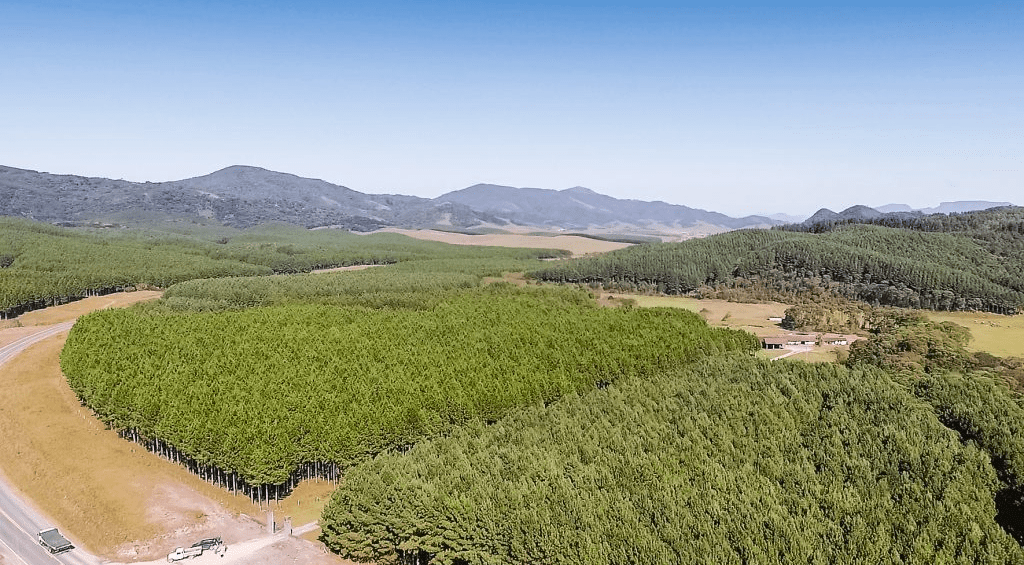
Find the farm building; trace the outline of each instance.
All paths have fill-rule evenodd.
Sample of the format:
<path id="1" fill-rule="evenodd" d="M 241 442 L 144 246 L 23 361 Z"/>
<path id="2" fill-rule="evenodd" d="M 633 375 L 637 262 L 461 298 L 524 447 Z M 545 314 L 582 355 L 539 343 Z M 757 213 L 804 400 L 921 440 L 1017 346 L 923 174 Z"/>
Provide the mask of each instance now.
<path id="1" fill-rule="evenodd" d="M 815 345 L 817 342 L 817 337 L 813 335 L 791 335 L 789 336 L 785 336 L 787 340 L 786 343 L 788 345 Z"/>
<path id="2" fill-rule="evenodd" d="M 822 343 L 829 345 L 848 345 L 848 340 L 846 336 L 834 334 L 825 334 L 822 338 Z"/>
<path id="3" fill-rule="evenodd" d="M 771 336 L 762 338 L 762 349 L 782 349 L 787 343 L 787 337 L 783 336 Z"/>

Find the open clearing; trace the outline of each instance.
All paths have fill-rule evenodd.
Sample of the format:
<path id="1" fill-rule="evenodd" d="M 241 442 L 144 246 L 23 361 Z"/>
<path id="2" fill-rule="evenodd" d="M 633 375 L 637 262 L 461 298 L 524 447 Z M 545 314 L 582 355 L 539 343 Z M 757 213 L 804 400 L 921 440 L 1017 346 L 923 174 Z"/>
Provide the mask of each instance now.
<path id="1" fill-rule="evenodd" d="M 715 299 L 698 299 L 687 297 L 634 295 L 615 292 L 608 292 L 601 295 L 601 300 L 607 300 L 613 303 L 619 299 L 633 299 L 638 307 L 669 307 L 686 309 L 699 314 L 712 326 L 743 329 L 760 336 L 780 334 L 781 330 L 777 322 L 768 321 L 772 317 L 782 317 L 789 305 L 777 302 L 757 303 L 741 303 Z"/>
<path id="2" fill-rule="evenodd" d="M 669 307 L 686 309 L 701 315 L 711 326 L 745 330 L 760 337 L 784 334 L 778 323 L 768 319 L 782 317 L 789 305 L 777 302 L 757 303 L 742 303 L 716 299 L 697 299 L 688 297 L 635 295 L 613 292 L 604 292 L 599 295 L 599 302 L 608 305 L 617 305 L 632 299 L 638 307 Z M 759 350 L 757 356 L 768 359 L 778 358 L 784 355 L 786 359 L 814 362 L 835 362 L 838 355 L 842 355 L 849 350 L 848 346 L 823 345 L 793 353 L 789 350 Z"/>
<path id="3" fill-rule="evenodd" d="M 442 242 L 450 244 L 524 248 L 545 249 L 563 249 L 568 251 L 574 256 L 607 252 L 627 247 L 631 244 L 596 239 L 578 236 L 557 235 L 547 236 L 516 234 L 494 234 L 472 235 L 432 230 L 388 229 L 378 231 L 398 233 L 419 239 Z"/>
<path id="4" fill-rule="evenodd" d="M 14 486 L 25 499 L 33 503 L 80 546 L 107 559 L 118 561 L 159 560 L 176 547 L 187 546 L 204 537 L 220 536 L 230 545 L 261 536 L 263 525 L 253 518 L 266 515 L 243 496 L 237 496 L 203 481 L 180 467 L 120 438 L 115 432 L 105 428 L 71 391 L 59 368 L 59 354 L 66 338 L 66 331 L 37 343 L 0 367 L 0 426 L 5 442 L 0 452 L 1 479 Z M 34 329 L 27 326 L 65 321 L 95 309 L 124 305 L 156 297 L 160 294 L 136 292 L 93 298 L 23 315 L 18 321 L 24 326 L 0 330 L 0 343 L 10 343 Z M 265 564 L 288 562 L 334 564 L 347 562 L 325 552 L 321 544 L 286 538 L 277 540 L 244 559 L 244 563 Z M 315 520 L 334 487 L 331 483 L 303 483 L 289 497 L 272 506 L 278 520 L 291 514 L 295 527 Z"/>
<path id="5" fill-rule="evenodd" d="M 989 313 L 975 312 L 942 312 L 924 311 L 930 319 L 937 322 L 950 321 L 966 327 L 971 331 L 972 339 L 968 345 L 968 349 L 976 352 L 983 351 L 998 356 L 1024 357 L 1024 315 L 1010 316 Z"/>

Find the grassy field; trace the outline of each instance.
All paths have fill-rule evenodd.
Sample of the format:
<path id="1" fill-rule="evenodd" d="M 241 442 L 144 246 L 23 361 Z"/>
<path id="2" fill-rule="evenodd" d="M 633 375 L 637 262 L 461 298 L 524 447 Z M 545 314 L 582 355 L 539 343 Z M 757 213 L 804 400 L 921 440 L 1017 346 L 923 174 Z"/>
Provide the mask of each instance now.
<path id="1" fill-rule="evenodd" d="M 1024 315 L 1010 316 L 977 312 L 934 312 L 928 311 L 927 314 L 930 319 L 937 322 L 948 321 L 967 327 L 972 332 L 972 339 L 968 346 L 970 350 L 987 352 L 997 356 L 1004 356 L 1024 357 Z"/>
<path id="2" fill-rule="evenodd" d="M 611 241 L 605 241 L 579 236 L 553 235 L 549 236 L 518 234 L 494 234 L 472 235 L 432 230 L 414 230 L 389 228 L 381 231 L 397 233 L 419 239 L 459 245 L 470 245 L 504 247 L 548 249 L 563 249 L 569 251 L 574 256 L 605 252 L 628 247 L 629 244 Z"/>
<path id="3" fill-rule="evenodd" d="M 760 336 L 777 334 L 781 332 L 778 322 L 768 321 L 772 317 L 782 317 L 789 305 L 777 302 L 759 303 L 740 303 L 714 299 L 701 300 L 687 297 L 634 295 L 611 292 L 602 294 L 601 299 L 613 303 L 619 299 L 634 300 L 639 307 L 669 307 L 686 309 L 699 314 L 713 326 L 745 330 Z"/>

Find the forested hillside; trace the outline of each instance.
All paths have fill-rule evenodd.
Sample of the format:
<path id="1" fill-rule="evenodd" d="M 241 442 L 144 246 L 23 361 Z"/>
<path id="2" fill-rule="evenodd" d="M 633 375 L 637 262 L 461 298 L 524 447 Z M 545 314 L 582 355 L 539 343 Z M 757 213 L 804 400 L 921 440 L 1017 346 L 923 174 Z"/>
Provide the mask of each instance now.
<path id="1" fill-rule="evenodd" d="M 758 347 L 752 334 L 708 327 L 698 316 L 681 310 L 600 309 L 587 293 L 568 289 L 522 289 L 500 284 L 452 294 L 443 286 L 407 291 L 422 295 L 417 309 L 391 307 L 292 305 L 208 313 L 177 314 L 160 304 L 94 313 L 79 320 L 69 335 L 60 363 L 74 392 L 110 426 L 169 449 L 196 468 L 215 469 L 226 485 L 286 484 L 309 464 L 335 471 L 380 452 L 412 443 L 469 421 L 494 421 L 515 408 L 632 376 L 644 376 L 709 355 Z"/>
<path id="2" fill-rule="evenodd" d="M 18 221 L 7 223 L 0 280 L 14 285 L 20 273 L 37 273 L 40 281 L 116 281 L 170 286 L 161 301 L 83 316 L 71 331 L 61 358 L 62 368 L 77 396 L 112 428 L 227 488 L 264 500 L 286 493 L 301 476 L 345 477 L 320 522 L 327 547 L 351 559 L 387 564 L 556 563 L 1024 563 L 1024 402 L 1005 385 L 1024 383 L 1024 361 L 965 351 L 968 334 L 960 325 L 928 322 L 920 313 L 831 299 L 787 310 L 787 324 L 857 330 L 868 337 L 852 346 L 847 365 L 757 362 L 750 354 L 759 344 L 749 333 L 713 328 L 684 309 L 599 308 L 590 293 L 578 289 L 481 283 L 511 270 L 536 269 L 541 279 L 678 293 L 753 288 L 781 293 L 833 294 L 874 303 L 1016 312 L 1024 306 L 1024 268 L 1014 209 L 933 230 L 867 225 L 834 226 L 823 233 L 744 231 L 676 244 L 643 244 L 595 258 L 544 263 L 537 259 L 558 252 L 449 246 L 392 235 L 366 236 L 274 226 L 242 231 L 217 227 L 186 235 L 159 231 L 72 231 Z M 309 269 L 354 263 L 387 265 L 358 271 L 309 275 Z"/>
<path id="3" fill-rule="evenodd" d="M 559 250 L 500 249 L 450 245 L 419 240 L 396 234 L 357 235 L 338 230 L 309 230 L 287 225 L 268 225 L 247 230 L 189 225 L 186 233 L 148 229 L 122 229 L 104 230 L 68 229 L 20 219 L 0 218 L 0 315 L 8 317 L 29 309 L 65 302 L 88 295 L 141 286 L 165 288 L 179 282 L 195 279 L 304 272 L 320 268 L 358 264 L 383 264 L 422 259 L 446 259 L 510 264 L 514 267 L 518 260 L 563 255 Z"/>
<path id="4" fill-rule="evenodd" d="M 422 443 L 407 452 L 384 455 L 351 469 L 323 515 L 324 542 L 345 557 L 379 563 L 545 563 L 549 564 L 780 563 L 1023 563 L 1024 552 L 1011 535 L 1015 527 L 1005 515 L 1017 500 L 1021 451 L 1014 434 L 1024 425 L 1024 413 L 1006 389 L 953 377 L 920 377 L 915 393 L 880 370 L 720 357 L 654 378 L 623 381 L 603 390 L 569 396 L 550 406 L 534 405 L 491 426 L 469 425 L 444 438 Z M 942 425 L 955 424 L 964 437 Z"/>
<path id="5" fill-rule="evenodd" d="M 942 310 L 979 310 L 1011 314 L 1024 309 L 1024 209 L 1015 208 L 962 215 L 971 217 L 935 220 L 937 227 L 946 221 L 948 229 L 931 231 L 870 225 L 843 225 L 822 233 L 803 233 L 779 230 L 743 230 L 685 242 L 635 246 L 596 257 L 562 262 L 533 273 L 546 281 L 602 284 L 606 287 L 677 294 L 722 288 L 755 288 L 777 294 L 811 293 L 825 291 L 874 304 Z M 954 229 L 961 220 L 973 228 Z"/>
<path id="6" fill-rule="evenodd" d="M 925 215 L 893 214 L 870 217 L 866 216 L 846 218 L 839 220 L 813 221 L 813 217 L 804 223 L 779 226 L 775 229 L 790 231 L 819 233 L 833 230 L 840 226 L 858 224 L 867 224 L 929 232 L 962 233 L 981 240 L 998 239 L 998 235 L 1004 233 L 1017 234 L 1012 237 L 1024 234 L 1024 207 L 1005 206 L 991 209 L 957 213 L 938 213 Z"/>

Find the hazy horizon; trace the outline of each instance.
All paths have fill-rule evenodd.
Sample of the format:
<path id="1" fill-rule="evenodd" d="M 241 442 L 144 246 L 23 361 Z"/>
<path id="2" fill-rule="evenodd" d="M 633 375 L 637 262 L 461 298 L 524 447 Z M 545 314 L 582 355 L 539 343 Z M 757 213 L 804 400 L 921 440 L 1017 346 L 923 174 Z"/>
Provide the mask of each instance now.
<path id="1" fill-rule="evenodd" d="M 351 3 L 44 1 L 0 6 L 5 32 L 0 38 L 8 85 L 0 94 L 6 114 L 0 121 L 0 164 L 55 173 L 155 182 L 201 176 L 235 163 L 331 181 L 367 193 L 399 193 L 431 197 L 479 183 L 559 189 L 580 185 L 617 198 L 656 200 L 738 216 L 775 213 L 810 214 L 823 206 L 838 211 L 855 204 L 929 207 L 953 200 L 1016 201 L 1024 179 L 1023 93 L 1024 9 L 1009 4 L 971 5 L 937 2 L 819 4 L 790 2 L 769 7 L 747 2 L 711 6 L 674 2 L 524 2 L 508 5 L 469 1 L 439 5 L 409 2 Z"/>

